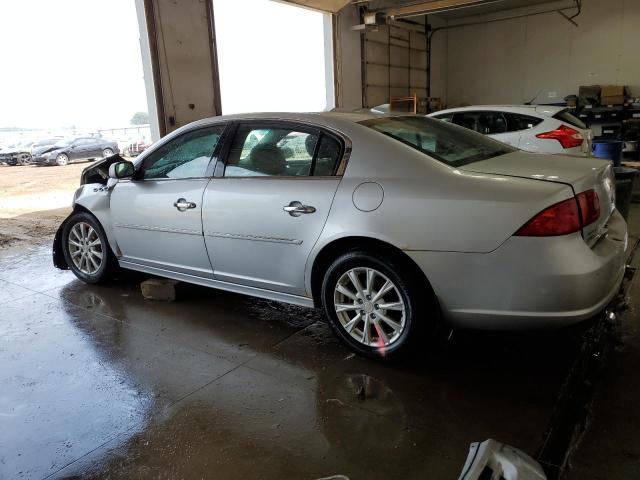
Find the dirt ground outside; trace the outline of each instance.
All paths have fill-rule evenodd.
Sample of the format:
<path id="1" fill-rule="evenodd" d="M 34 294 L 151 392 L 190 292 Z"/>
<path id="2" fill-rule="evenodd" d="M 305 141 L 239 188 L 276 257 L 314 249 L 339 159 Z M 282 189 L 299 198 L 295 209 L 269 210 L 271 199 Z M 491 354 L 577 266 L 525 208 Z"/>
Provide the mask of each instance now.
<path id="1" fill-rule="evenodd" d="M 51 242 L 59 225 L 71 210 L 73 194 L 79 186 L 81 171 L 91 163 L 80 163 L 59 167 L 11 166 L 0 165 L 0 256 L 10 247 L 20 247 L 25 245 Z"/>

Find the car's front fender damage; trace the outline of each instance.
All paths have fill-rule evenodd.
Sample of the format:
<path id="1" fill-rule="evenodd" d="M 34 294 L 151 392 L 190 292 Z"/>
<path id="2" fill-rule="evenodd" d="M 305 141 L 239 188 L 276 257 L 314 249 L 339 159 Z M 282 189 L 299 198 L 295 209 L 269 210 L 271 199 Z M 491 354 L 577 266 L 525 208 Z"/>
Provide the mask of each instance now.
<path id="1" fill-rule="evenodd" d="M 108 172 L 110 165 L 123 160 L 119 155 L 113 155 L 95 163 L 84 169 L 81 175 L 80 188 L 75 192 L 73 202 L 73 211 L 61 224 L 55 234 L 52 253 L 54 266 L 63 270 L 68 270 L 69 268 L 63 252 L 62 238 L 64 229 L 69 220 L 77 211 L 82 210 L 96 217 L 104 230 L 110 245 L 115 253 L 115 240 L 112 232 L 109 211 L 109 191 L 106 187 L 109 177 Z"/>

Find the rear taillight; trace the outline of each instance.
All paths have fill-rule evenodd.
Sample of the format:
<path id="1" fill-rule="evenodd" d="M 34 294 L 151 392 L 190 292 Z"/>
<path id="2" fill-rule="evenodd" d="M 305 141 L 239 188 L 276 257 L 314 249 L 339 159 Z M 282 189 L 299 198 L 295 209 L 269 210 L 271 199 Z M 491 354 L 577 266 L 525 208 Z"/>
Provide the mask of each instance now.
<path id="1" fill-rule="evenodd" d="M 556 236 L 565 235 L 580 231 L 583 227 L 592 223 L 598 219 L 600 214 L 599 199 L 597 193 L 593 190 L 589 190 L 581 193 L 575 197 L 566 200 L 553 205 L 547 208 L 535 216 L 515 233 L 516 236 Z"/>
<path id="2" fill-rule="evenodd" d="M 580 193 L 577 198 L 582 218 L 583 227 L 589 225 L 595 222 L 600 217 L 600 204 L 598 195 L 594 190 L 591 190 Z"/>
<path id="3" fill-rule="evenodd" d="M 548 132 L 537 134 L 536 137 L 542 139 L 554 139 L 559 141 L 563 148 L 567 149 L 568 148 L 578 147 L 582 145 L 584 138 L 580 132 L 572 128 L 562 124 L 559 128 Z"/>

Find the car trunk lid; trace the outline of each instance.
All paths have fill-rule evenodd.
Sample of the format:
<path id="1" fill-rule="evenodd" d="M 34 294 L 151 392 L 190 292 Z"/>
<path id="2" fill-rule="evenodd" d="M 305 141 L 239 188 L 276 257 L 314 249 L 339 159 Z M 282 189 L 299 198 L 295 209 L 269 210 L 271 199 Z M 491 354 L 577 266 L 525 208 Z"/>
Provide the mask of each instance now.
<path id="1" fill-rule="evenodd" d="M 592 189 L 597 193 L 600 204 L 600 216 L 595 222 L 583 228 L 583 236 L 588 245 L 593 245 L 605 233 L 608 220 L 615 207 L 615 194 L 613 169 L 610 162 L 592 157 L 582 157 L 563 155 L 543 155 L 520 151 L 472 163 L 459 168 L 464 171 L 499 175 L 566 184 L 571 186 L 575 195 Z"/>

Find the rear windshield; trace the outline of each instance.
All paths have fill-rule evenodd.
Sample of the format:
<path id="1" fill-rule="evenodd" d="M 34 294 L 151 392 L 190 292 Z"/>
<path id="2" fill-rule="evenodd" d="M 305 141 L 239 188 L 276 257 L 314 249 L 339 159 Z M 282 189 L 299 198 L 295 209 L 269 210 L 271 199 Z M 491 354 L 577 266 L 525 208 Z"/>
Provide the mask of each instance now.
<path id="1" fill-rule="evenodd" d="M 586 129 L 588 128 L 585 123 L 583 123 L 580 119 L 576 117 L 567 110 L 562 110 L 552 117 L 556 119 L 564 122 L 581 129 Z"/>
<path id="2" fill-rule="evenodd" d="M 400 116 L 396 117 L 383 117 L 360 122 L 361 124 L 412 147 L 417 150 L 451 166 L 456 167 L 506 154 L 516 151 L 516 149 L 473 131 L 441 121 L 421 116 Z"/>

